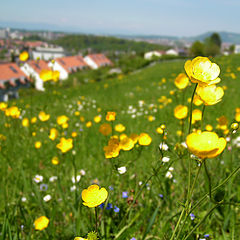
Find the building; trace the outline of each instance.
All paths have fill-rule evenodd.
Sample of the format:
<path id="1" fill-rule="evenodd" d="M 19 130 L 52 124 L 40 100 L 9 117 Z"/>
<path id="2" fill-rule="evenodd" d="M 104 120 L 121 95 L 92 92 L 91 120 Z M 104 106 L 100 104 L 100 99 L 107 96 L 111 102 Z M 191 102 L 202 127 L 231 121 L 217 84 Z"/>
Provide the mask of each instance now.
<path id="1" fill-rule="evenodd" d="M 8 101 L 9 98 L 18 98 L 18 92 L 19 88 L 24 87 L 29 87 L 29 80 L 27 77 L 15 63 L 3 63 L 5 64 L 0 64 L 0 101 Z"/>
<path id="2" fill-rule="evenodd" d="M 56 70 L 60 72 L 60 79 L 63 80 L 67 79 L 69 74 L 83 69 L 88 68 L 88 66 L 83 57 L 81 56 L 68 56 L 66 57 L 58 58 L 53 62 L 49 62 L 49 67 L 51 67 L 54 71 Z"/>
<path id="3" fill-rule="evenodd" d="M 144 54 L 144 59 L 149 60 L 150 60 L 155 57 L 160 57 L 166 53 L 164 51 L 160 51 L 156 50 L 157 51 L 151 51 Z"/>
<path id="4" fill-rule="evenodd" d="M 37 41 L 31 42 L 33 41 L 28 41 L 24 43 L 24 47 L 32 49 L 35 48 L 45 46 L 47 46 L 47 43 L 41 41 Z"/>
<path id="5" fill-rule="evenodd" d="M 98 69 L 98 68 L 107 66 L 111 66 L 113 65 L 111 61 L 103 54 L 90 54 L 84 57 L 84 61 L 88 64 L 90 68 L 94 69 Z"/>
<path id="6" fill-rule="evenodd" d="M 35 61 L 33 60 L 31 61 L 25 62 L 21 69 L 29 78 L 33 80 L 35 84 L 35 88 L 38 90 L 42 91 L 46 90 L 44 88 L 44 83 L 42 79 L 40 77 L 40 73 L 44 70 L 51 70 L 51 69 L 48 65 L 48 63 L 42 60 Z"/>
<path id="7" fill-rule="evenodd" d="M 166 51 L 166 55 L 177 56 L 178 56 L 178 51 L 177 51 L 174 49 L 170 49 Z"/>
<path id="8" fill-rule="evenodd" d="M 36 60 L 41 59 L 46 61 L 51 60 L 57 58 L 64 57 L 66 55 L 64 49 L 61 47 L 36 47 L 36 49 L 32 51 L 32 55 L 34 60 Z"/>
<path id="9" fill-rule="evenodd" d="M 240 45 L 235 45 L 234 52 L 235 54 L 239 54 L 240 52 Z"/>

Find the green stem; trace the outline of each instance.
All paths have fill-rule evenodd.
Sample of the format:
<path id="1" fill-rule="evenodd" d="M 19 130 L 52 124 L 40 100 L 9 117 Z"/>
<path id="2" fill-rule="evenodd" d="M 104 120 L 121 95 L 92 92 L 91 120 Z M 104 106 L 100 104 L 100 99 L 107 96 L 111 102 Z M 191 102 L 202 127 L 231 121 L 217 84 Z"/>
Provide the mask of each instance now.
<path id="1" fill-rule="evenodd" d="M 203 107 L 202 112 L 201 125 L 201 129 L 202 131 L 203 122 L 204 114 L 206 106 L 204 104 Z"/>
<path id="2" fill-rule="evenodd" d="M 98 231 L 98 220 L 97 213 L 97 209 L 95 206 L 95 228 L 96 234 Z"/>
<path id="3" fill-rule="evenodd" d="M 191 130 L 192 120 L 192 111 L 193 101 L 197 86 L 198 86 L 198 83 L 196 83 L 192 96 L 191 100 L 190 109 L 190 121 L 189 125 L 188 134 L 189 134 Z"/>

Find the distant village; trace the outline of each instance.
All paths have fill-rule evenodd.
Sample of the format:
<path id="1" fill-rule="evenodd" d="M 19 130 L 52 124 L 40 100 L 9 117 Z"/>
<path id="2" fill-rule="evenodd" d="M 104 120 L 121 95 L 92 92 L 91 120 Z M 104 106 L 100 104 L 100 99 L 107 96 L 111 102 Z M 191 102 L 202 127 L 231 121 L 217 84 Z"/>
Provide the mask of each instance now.
<path id="1" fill-rule="evenodd" d="M 113 62 L 103 53 L 93 53 L 83 56 L 80 52 L 78 55 L 70 56 L 62 47 L 49 44 L 48 40 L 52 40 L 64 36 L 64 33 L 44 32 L 38 33 L 39 37 L 46 40 L 34 40 L 25 40 L 26 38 L 31 37 L 32 33 L 25 31 L 24 32 L 15 30 L 13 31 L 7 28 L 8 29 L 0 29 L 0 101 L 7 101 L 11 98 L 18 98 L 18 92 L 19 88 L 24 88 L 29 87 L 31 82 L 34 83 L 35 88 L 40 91 L 44 91 L 44 81 L 41 79 L 40 74 L 43 70 L 51 70 L 59 72 L 59 80 L 64 80 L 68 79 L 69 75 L 74 72 L 85 69 L 97 69 L 108 66 L 113 67 Z M 160 58 L 163 56 L 184 57 L 188 56 L 188 50 L 191 45 L 188 43 L 182 48 L 175 47 L 172 42 L 164 42 L 168 45 L 169 49 L 165 51 L 156 50 L 147 52 L 143 55 L 144 59 L 149 60 Z M 22 51 L 27 51 L 29 55 L 29 59 L 25 62 L 20 61 L 19 56 Z M 226 55 L 229 53 L 224 50 L 229 48 L 229 44 L 223 43 L 221 47 L 222 54 Z M 240 45 L 235 45 L 235 53 L 240 53 Z M 136 39 L 137 42 L 140 39 Z"/>

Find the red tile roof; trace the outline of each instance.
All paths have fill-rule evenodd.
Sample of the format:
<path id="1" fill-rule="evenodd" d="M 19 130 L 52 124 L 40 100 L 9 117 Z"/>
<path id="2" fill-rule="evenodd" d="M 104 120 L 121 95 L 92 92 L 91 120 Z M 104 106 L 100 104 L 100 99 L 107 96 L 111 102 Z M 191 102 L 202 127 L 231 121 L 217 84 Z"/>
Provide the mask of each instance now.
<path id="1" fill-rule="evenodd" d="M 0 64 L 0 80 L 4 80 L 17 79 L 23 77 L 25 78 L 26 76 L 21 70 L 15 63 L 7 63 L 3 64 Z"/>
<path id="2" fill-rule="evenodd" d="M 4 40 L 0 39 L 0 46 L 4 46 Z"/>
<path id="3" fill-rule="evenodd" d="M 67 72 L 71 72 L 77 68 L 79 69 L 80 67 L 80 69 L 84 67 L 86 67 L 88 66 L 85 62 L 83 58 L 84 57 L 78 56 L 67 56 L 65 57 L 57 58 L 55 61 L 59 63 Z"/>
<path id="4" fill-rule="evenodd" d="M 26 41 L 24 45 L 27 47 L 32 48 L 40 47 L 41 46 L 45 44 L 41 41 L 34 41 L 36 42 L 27 41 L 27 43 Z"/>
<path id="5" fill-rule="evenodd" d="M 15 86 L 16 84 L 14 80 L 19 78 L 20 82 L 24 82 L 22 81 L 26 82 L 23 80 L 28 78 L 27 77 L 15 63 L 6 63 L 4 64 L 0 64 L 0 88 L 5 88 L 4 83 L 8 81 L 11 86 Z"/>
<path id="6" fill-rule="evenodd" d="M 41 71 L 44 70 L 51 70 L 47 63 L 48 62 L 46 62 L 43 60 L 30 60 L 32 61 L 28 61 L 27 63 L 30 67 L 34 69 L 34 71 L 40 74 Z"/>
<path id="7" fill-rule="evenodd" d="M 88 57 L 92 59 L 99 67 L 109 65 L 113 65 L 111 61 L 103 54 L 89 54 Z"/>

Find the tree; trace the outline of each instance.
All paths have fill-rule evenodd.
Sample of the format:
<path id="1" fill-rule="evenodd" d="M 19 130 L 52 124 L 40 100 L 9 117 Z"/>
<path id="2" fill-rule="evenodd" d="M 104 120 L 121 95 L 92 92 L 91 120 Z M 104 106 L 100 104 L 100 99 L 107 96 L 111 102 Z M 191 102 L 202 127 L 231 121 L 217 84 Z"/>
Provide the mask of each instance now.
<path id="1" fill-rule="evenodd" d="M 222 43 L 220 35 L 217 33 L 213 33 L 210 37 L 210 39 L 211 43 L 216 44 L 220 49 L 221 47 L 221 43 Z"/>
<path id="2" fill-rule="evenodd" d="M 198 56 L 204 56 L 204 47 L 203 43 L 199 41 L 195 41 L 192 45 L 190 49 L 190 52 L 191 56 L 195 57 Z"/>

